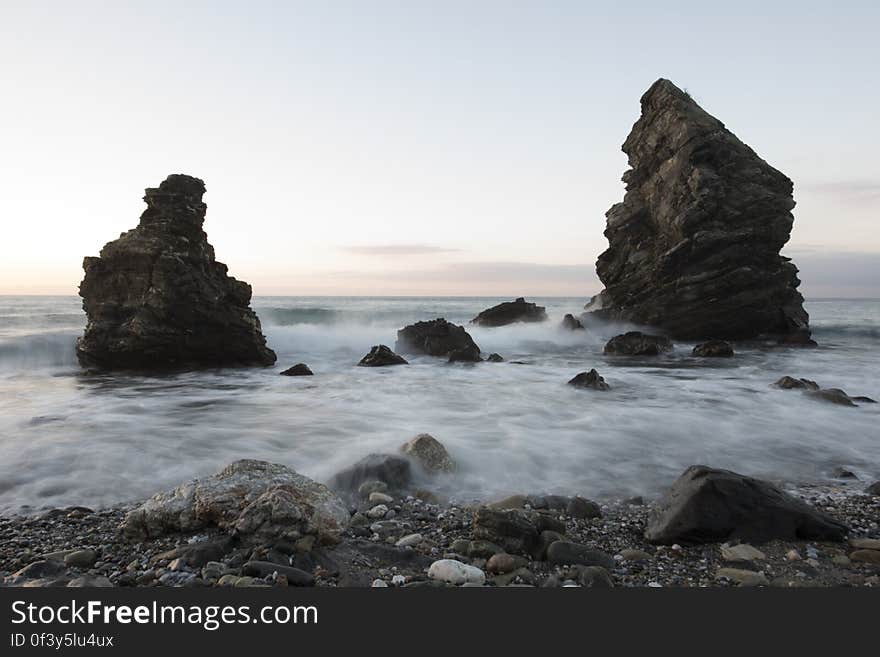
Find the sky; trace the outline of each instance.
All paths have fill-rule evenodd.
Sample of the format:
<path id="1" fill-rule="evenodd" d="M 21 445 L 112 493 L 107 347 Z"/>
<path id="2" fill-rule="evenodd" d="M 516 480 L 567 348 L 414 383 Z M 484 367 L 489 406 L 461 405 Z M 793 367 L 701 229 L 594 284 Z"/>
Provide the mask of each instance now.
<path id="1" fill-rule="evenodd" d="M 870 2 L 528 2 L 477 0 L 318 2 L 55 2 L 0 0 L 0 294 L 76 294 L 83 258 L 138 223 L 144 188 L 156 186 L 170 173 L 192 174 L 206 181 L 207 236 L 232 275 L 252 283 L 255 294 L 588 296 L 601 290 L 593 263 L 606 246 L 604 212 L 622 197 L 626 158 L 619 148 L 639 114 L 639 97 L 658 77 L 668 77 L 795 183 L 795 226 L 785 251 L 800 268 L 805 296 L 880 297 L 880 127 L 880 3 Z"/>

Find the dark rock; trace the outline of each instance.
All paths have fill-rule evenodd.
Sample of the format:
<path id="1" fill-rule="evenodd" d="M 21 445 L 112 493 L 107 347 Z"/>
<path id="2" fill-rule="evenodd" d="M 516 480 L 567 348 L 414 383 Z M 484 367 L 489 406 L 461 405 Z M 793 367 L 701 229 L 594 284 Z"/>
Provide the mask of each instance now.
<path id="1" fill-rule="evenodd" d="M 429 321 L 421 321 L 399 330 L 397 334 L 396 351 L 408 354 L 424 354 L 440 357 L 448 357 L 454 352 L 459 352 L 457 356 L 459 360 L 466 352 L 479 358 L 479 348 L 464 328 L 449 322 L 442 318 Z"/>
<path id="2" fill-rule="evenodd" d="M 558 565 L 573 565 L 598 566 L 608 569 L 613 568 L 615 564 L 613 557 L 604 552 L 575 543 L 567 541 L 556 541 L 547 548 L 547 562 Z"/>
<path id="3" fill-rule="evenodd" d="M 775 387 L 785 389 L 801 389 L 818 390 L 819 388 L 818 384 L 814 381 L 802 378 L 796 378 L 788 376 L 783 376 L 772 385 Z"/>
<path id="4" fill-rule="evenodd" d="M 448 362 L 480 362 L 482 359 L 480 355 L 479 347 L 473 345 L 460 348 L 453 351 L 449 354 Z"/>
<path id="5" fill-rule="evenodd" d="M 570 330 L 585 330 L 585 328 L 580 320 L 576 318 L 571 314 L 566 314 L 564 317 L 561 325 L 563 329 Z"/>
<path id="6" fill-rule="evenodd" d="M 390 489 L 399 490 L 407 488 L 411 483 L 412 478 L 410 460 L 396 455 L 374 453 L 366 456 L 351 466 L 336 474 L 329 482 L 329 486 L 334 489 L 355 492 L 364 482 L 373 481 L 379 481 L 385 483 Z"/>
<path id="7" fill-rule="evenodd" d="M 645 537 L 654 544 L 721 542 L 736 539 L 749 542 L 765 542 L 773 539 L 792 540 L 842 540 L 848 530 L 845 525 L 767 482 L 744 476 L 733 472 L 698 465 L 690 467 L 677 479 L 656 508 L 649 515 Z"/>
<path id="8" fill-rule="evenodd" d="M 500 355 L 496 353 L 493 353 L 488 356 L 487 361 L 495 363 L 504 361 L 504 358 Z"/>
<path id="9" fill-rule="evenodd" d="M 401 452 L 407 456 L 414 459 L 428 472 L 452 472 L 456 470 L 456 464 L 449 455 L 444 445 L 429 434 L 423 433 L 416 436 L 401 446 Z"/>
<path id="10" fill-rule="evenodd" d="M 565 539 L 564 533 L 548 530 L 540 533 L 538 545 L 532 552 L 535 559 L 544 561 L 547 557 L 547 550 L 550 545 L 558 541 L 564 541 Z"/>
<path id="11" fill-rule="evenodd" d="M 581 586 L 588 588 L 613 588 L 614 584 L 607 569 L 600 566 L 586 566 L 579 568 L 579 576 L 578 580 Z"/>
<path id="12" fill-rule="evenodd" d="M 856 396 L 851 398 L 853 401 L 863 403 L 878 403 L 877 401 L 869 397 L 865 396 Z"/>
<path id="13" fill-rule="evenodd" d="M 527 302 L 521 297 L 512 302 L 504 302 L 481 312 L 471 320 L 472 324 L 488 327 L 495 327 L 520 322 L 538 322 L 547 320 L 545 307 L 538 306 L 534 303 Z"/>
<path id="14" fill-rule="evenodd" d="M 733 357 L 734 351 L 730 343 L 723 340 L 710 340 L 710 341 L 702 343 L 694 347 L 692 354 L 699 357 Z"/>
<path id="15" fill-rule="evenodd" d="M 638 331 L 630 331 L 624 334 L 618 335 L 607 342 L 604 348 L 604 354 L 629 355 L 658 355 L 662 352 L 669 351 L 673 348 L 672 342 L 667 337 L 646 334 Z"/>
<path id="16" fill-rule="evenodd" d="M 880 497 L 880 480 L 870 485 L 865 489 L 865 494 Z"/>
<path id="17" fill-rule="evenodd" d="M 569 503 L 566 508 L 566 515 L 578 519 L 584 519 L 601 518 L 602 514 L 601 507 L 595 502 L 581 497 L 575 496 Z"/>
<path id="18" fill-rule="evenodd" d="M 528 495 L 525 502 L 534 509 L 540 510 L 545 509 L 564 511 L 570 502 L 572 498 L 560 495 Z"/>
<path id="19" fill-rule="evenodd" d="M 845 406 L 856 406 L 855 402 L 843 390 L 836 388 L 828 388 L 830 389 L 807 390 L 806 394 L 813 398 L 835 404 Z"/>
<path id="20" fill-rule="evenodd" d="M 589 388 L 603 391 L 607 390 L 611 387 L 606 383 L 604 379 L 594 368 L 587 372 L 582 372 L 578 374 L 567 383 L 570 385 L 579 388 Z"/>
<path id="21" fill-rule="evenodd" d="M 658 327 L 675 339 L 696 340 L 708 338 L 745 339 L 764 335 L 785 336 L 798 333 L 809 339 L 808 316 L 803 307 L 796 267 L 779 251 L 788 240 L 793 224 L 792 181 L 768 164 L 672 82 L 660 78 L 641 98 L 642 113 L 622 147 L 632 168 L 623 175 L 627 190 L 623 201 L 606 212 L 609 247 L 597 260 L 597 274 L 606 287 L 587 307 L 605 318 Z"/>
<path id="22" fill-rule="evenodd" d="M 314 576 L 304 571 L 294 567 L 281 565 L 264 561 L 248 561 L 242 568 L 242 573 L 246 576 L 250 576 L 264 578 L 271 575 L 276 572 L 280 575 L 284 575 L 287 579 L 289 585 L 294 586 L 308 587 L 314 586 L 315 582 Z"/>
<path id="23" fill-rule="evenodd" d="M 92 567 L 97 559 L 97 555 L 95 551 L 90 549 L 85 549 L 81 550 L 77 550 L 66 555 L 64 559 L 65 565 L 82 569 L 86 569 Z"/>
<path id="24" fill-rule="evenodd" d="M 314 374 L 311 370 L 305 363 L 299 363 L 279 373 L 285 376 L 311 376 Z"/>
<path id="25" fill-rule="evenodd" d="M 507 552 L 518 554 L 529 553 L 539 545 L 539 531 L 529 515 L 523 510 L 498 510 L 485 507 L 480 507 L 476 512 L 473 522 L 473 533 L 475 537 L 487 540 L 500 546 Z"/>
<path id="26" fill-rule="evenodd" d="M 840 479 L 858 479 L 858 477 L 851 471 L 845 468 L 841 467 L 835 467 L 831 473 L 832 477 Z"/>
<path id="27" fill-rule="evenodd" d="M 258 318 L 249 306 L 252 292 L 249 284 L 228 276 L 226 265 L 215 261 L 214 251 L 202 229 L 206 208 L 201 198 L 206 189 L 200 179 L 178 174 L 169 176 L 158 188 L 147 189 L 144 199 L 148 207 L 141 216 L 139 225 L 103 247 L 99 257 L 86 257 L 83 264 L 85 276 L 79 288 L 88 321 L 84 334 L 76 342 L 76 353 L 81 364 L 100 368 L 148 370 L 243 365 L 272 365 L 276 359 L 275 353 L 267 347 Z"/>
<path id="28" fill-rule="evenodd" d="M 368 367 L 376 367 L 407 364 L 409 362 L 385 345 L 378 345 L 372 347 L 370 352 L 362 358 L 358 365 Z"/>

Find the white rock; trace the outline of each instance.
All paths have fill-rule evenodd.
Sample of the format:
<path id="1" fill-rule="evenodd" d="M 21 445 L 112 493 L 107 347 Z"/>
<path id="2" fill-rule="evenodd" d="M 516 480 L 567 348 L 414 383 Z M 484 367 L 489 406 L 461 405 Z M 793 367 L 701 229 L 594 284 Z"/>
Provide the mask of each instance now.
<path id="1" fill-rule="evenodd" d="M 388 511 L 388 507 L 383 504 L 378 504 L 367 511 L 366 514 L 367 517 L 373 519 L 377 519 L 385 517 Z"/>
<path id="2" fill-rule="evenodd" d="M 792 549 L 787 552 L 785 556 L 786 560 L 791 561 L 796 561 L 801 560 L 801 556 L 797 550 Z"/>
<path id="3" fill-rule="evenodd" d="M 372 581 L 371 587 L 376 588 L 388 587 L 388 585 L 384 580 L 376 578 L 373 582 Z"/>
<path id="4" fill-rule="evenodd" d="M 392 578 L 392 584 L 395 586 L 401 586 L 405 584 L 406 580 L 405 576 L 401 575 L 397 574 L 399 575 L 394 575 Z"/>
<path id="5" fill-rule="evenodd" d="M 485 582 L 485 573 L 480 569 L 453 559 L 442 559 L 432 563 L 428 571 L 428 577 L 435 580 L 442 581 L 456 585 L 460 585 L 467 582 L 471 583 L 482 584 Z"/>
<path id="6" fill-rule="evenodd" d="M 370 494 L 368 500 L 370 503 L 377 504 L 389 504 L 393 502 L 393 497 L 381 492 L 375 491 Z"/>
<path id="7" fill-rule="evenodd" d="M 423 541 L 423 536 L 418 533 L 413 533 L 405 536 L 396 541 L 395 545 L 398 547 L 408 547 L 417 545 Z"/>

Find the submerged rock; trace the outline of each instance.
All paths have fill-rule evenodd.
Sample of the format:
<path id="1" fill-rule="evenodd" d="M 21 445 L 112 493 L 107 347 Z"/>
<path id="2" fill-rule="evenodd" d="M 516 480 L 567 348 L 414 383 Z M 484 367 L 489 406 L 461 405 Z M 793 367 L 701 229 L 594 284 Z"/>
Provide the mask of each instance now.
<path id="1" fill-rule="evenodd" d="M 867 495 L 876 496 L 880 497 L 880 481 L 876 481 L 865 489 L 865 494 Z"/>
<path id="2" fill-rule="evenodd" d="M 769 483 L 729 471 L 698 465 L 689 467 L 676 481 L 649 516 L 645 536 L 651 542 L 657 544 L 722 542 L 732 539 L 754 542 L 764 542 L 775 539 L 792 540 L 842 540 L 848 531 L 845 525 Z"/>
<path id="3" fill-rule="evenodd" d="M 479 348 L 464 328 L 449 322 L 442 318 L 429 321 L 421 321 L 399 330 L 397 334 L 396 351 L 407 354 L 424 354 L 441 357 L 450 357 L 455 351 L 458 360 L 464 360 L 464 355 L 469 354 L 475 360 L 479 359 Z"/>
<path id="4" fill-rule="evenodd" d="M 695 340 L 710 338 L 743 339 L 766 335 L 786 337 L 796 333 L 801 341 L 809 340 L 808 316 L 803 307 L 796 266 L 779 252 L 789 238 L 793 223 L 793 182 L 767 163 L 669 80 L 658 79 L 641 98 L 642 114 L 622 146 L 632 168 L 623 175 L 627 190 L 623 201 L 609 208 L 605 233 L 610 247 L 597 258 L 597 274 L 606 287 L 587 307 L 601 317 L 657 327 L 676 339 Z"/>
<path id="5" fill-rule="evenodd" d="M 587 372 L 582 372 L 578 374 L 568 382 L 568 385 L 580 388 L 590 388 L 604 391 L 610 389 L 610 386 L 606 383 L 604 379 L 594 368 Z"/>
<path id="6" fill-rule="evenodd" d="M 79 289 L 88 321 L 84 334 L 76 342 L 76 353 L 81 365 L 112 369 L 155 369 L 248 365 L 272 365 L 276 359 L 275 353 L 268 348 L 257 316 L 249 306 L 252 294 L 250 285 L 227 275 L 227 266 L 215 260 L 214 251 L 202 229 L 206 211 L 202 198 L 206 188 L 200 179 L 178 174 L 169 176 L 158 188 L 147 188 L 144 199 L 148 206 L 141 216 L 139 225 L 103 247 L 99 257 L 86 257 L 83 264 L 85 275 Z"/>
<path id="7" fill-rule="evenodd" d="M 818 383 L 812 380 L 803 378 L 796 378 L 789 376 L 784 376 L 772 384 L 775 387 L 788 390 L 795 389 L 804 391 L 810 397 L 819 400 L 844 406 L 857 406 L 856 402 L 865 403 L 877 403 L 872 398 L 864 396 L 859 396 L 851 397 L 844 391 L 838 388 L 821 388 Z"/>
<path id="8" fill-rule="evenodd" d="M 773 384 L 773 386 L 782 389 L 800 389 L 819 390 L 819 385 L 814 381 L 803 378 L 796 378 L 789 376 L 784 376 Z"/>
<path id="9" fill-rule="evenodd" d="M 313 374 L 310 368 L 305 363 L 299 363 L 279 373 L 285 376 L 312 376 Z"/>
<path id="10" fill-rule="evenodd" d="M 406 489 L 410 484 L 412 479 L 410 461 L 403 457 L 390 454 L 378 454 L 374 453 L 366 456 L 357 462 L 333 476 L 328 485 L 333 489 L 354 492 L 359 490 L 360 486 L 366 482 L 383 482 L 389 489 L 398 490 Z"/>
<path id="11" fill-rule="evenodd" d="M 581 321 L 573 316 L 572 314 L 566 314 L 564 317 L 561 325 L 563 329 L 570 330 L 585 330 L 585 328 Z"/>
<path id="12" fill-rule="evenodd" d="M 618 335 L 607 342 L 604 348 L 604 354 L 629 355 L 658 355 L 663 352 L 669 351 L 674 347 L 670 339 L 663 336 L 651 335 L 636 331 L 630 331 L 624 334 Z"/>
<path id="13" fill-rule="evenodd" d="M 491 353 L 486 360 L 493 363 L 504 362 L 504 358 L 500 355 L 496 353 Z"/>
<path id="14" fill-rule="evenodd" d="M 424 433 L 418 435 L 401 446 L 401 452 L 417 461 L 424 469 L 430 472 L 452 472 L 456 469 L 456 465 L 449 455 L 442 443 L 429 434 Z"/>
<path id="15" fill-rule="evenodd" d="M 734 350 L 729 342 L 722 340 L 711 340 L 694 346 L 692 354 L 699 357 L 732 357 L 734 354 Z"/>
<path id="16" fill-rule="evenodd" d="M 143 539 L 181 532 L 192 532 L 213 527 L 232 530 L 244 537 L 252 535 L 259 539 L 312 535 L 322 540 L 331 540 L 348 526 L 349 514 L 343 502 L 326 487 L 282 465 L 254 460 L 238 460 L 213 476 L 193 480 L 174 489 L 157 494 L 126 515 L 121 528 L 125 536 L 134 539 Z"/>
<path id="17" fill-rule="evenodd" d="M 515 301 L 502 303 L 481 312 L 471 320 L 471 324 L 487 327 L 496 327 L 519 322 L 538 322 L 547 320 L 546 308 L 527 301 L 518 297 Z"/>
<path id="18" fill-rule="evenodd" d="M 457 362 L 479 362 L 482 360 L 479 347 L 472 345 L 453 350 L 449 355 L 448 362 L 452 363 Z"/>
<path id="19" fill-rule="evenodd" d="M 404 358 L 393 351 L 385 345 L 378 345 L 372 347 L 370 352 L 362 358 L 358 365 L 366 367 L 378 367 L 396 365 L 409 364 Z"/>

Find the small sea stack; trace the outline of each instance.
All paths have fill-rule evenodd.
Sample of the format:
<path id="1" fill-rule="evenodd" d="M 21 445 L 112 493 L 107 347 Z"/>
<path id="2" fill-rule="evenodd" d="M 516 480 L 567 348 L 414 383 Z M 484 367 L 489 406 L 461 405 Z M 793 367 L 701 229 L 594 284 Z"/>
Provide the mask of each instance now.
<path id="1" fill-rule="evenodd" d="M 445 357 L 455 361 L 480 361 L 480 350 L 472 338 L 463 327 L 449 322 L 443 318 L 427 321 L 422 321 L 409 325 L 398 331 L 395 349 L 398 353 L 409 354 L 424 354 L 439 357 Z"/>
<path id="2" fill-rule="evenodd" d="M 779 252 L 789 239 L 793 224 L 793 183 L 764 160 L 669 80 L 658 79 L 641 98 L 642 113 L 622 147 L 631 167 L 624 175 L 626 197 L 606 212 L 608 249 L 600 255 L 595 268 L 606 288 L 586 306 L 599 317 L 657 327 L 673 338 L 685 340 L 773 338 L 787 344 L 810 344 L 808 318 L 798 286 L 797 267 Z"/>
<path id="3" fill-rule="evenodd" d="M 361 359 L 357 366 L 370 367 L 378 367 L 408 364 L 408 361 L 385 345 L 376 345 L 371 348 L 370 352 Z"/>
<path id="4" fill-rule="evenodd" d="M 585 328 L 580 320 L 570 313 L 565 315 L 561 324 L 561 327 L 566 330 L 576 331 L 577 330 L 585 330 Z"/>
<path id="5" fill-rule="evenodd" d="M 526 302 L 524 298 L 520 297 L 511 302 L 504 302 L 481 312 L 471 320 L 472 324 L 485 327 L 496 327 L 521 322 L 539 322 L 547 320 L 546 308 L 530 302 Z"/>
<path id="6" fill-rule="evenodd" d="M 81 365 L 105 369 L 131 369 L 146 370 L 274 364 L 277 356 L 266 344 L 258 317 L 250 307 L 251 285 L 227 275 L 227 266 L 217 261 L 203 228 L 207 205 L 201 200 L 205 190 L 203 180 L 175 173 L 155 188 L 146 189 L 144 200 L 148 206 L 141 216 L 139 225 L 103 247 L 99 257 L 86 257 L 83 264 L 85 275 L 79 290 L 88 320 L 84 335 L 76 342 L 76 353 Z"/>
<path id="7" fill-rule="evenodd" d="M 280 375 L 287 376 L 312 376 L 313 373 L 309 366 L 304 363 L 297 363 L 297 364 L 281 372 L 280 371 Z"/>

